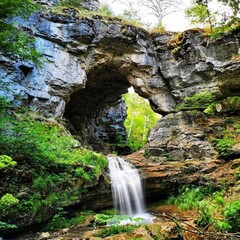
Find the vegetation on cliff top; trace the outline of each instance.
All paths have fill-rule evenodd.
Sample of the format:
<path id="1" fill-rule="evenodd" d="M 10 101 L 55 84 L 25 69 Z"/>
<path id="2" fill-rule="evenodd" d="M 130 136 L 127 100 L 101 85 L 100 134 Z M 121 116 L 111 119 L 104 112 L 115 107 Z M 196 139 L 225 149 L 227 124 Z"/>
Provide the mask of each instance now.
<path id="1" fill-rule="evenodd" d="M 77 202 L 81 193 L 87 191 L 84 185 L 87 181 L 91 186 L 91 182 L 98 178 L 103 171 L 107 164 L 105 157 L 85 149 L 80 146 L 79 142 L 74 139 L 66 130 L 62 125 L 51 119 L 46 119 L 32 112 L 20 108 L 6 107 L 4 101 L 1 101 L 0 108 L 0 182 L 2 187 L 0 191 L 0 195 L 1 201 L 9 200 L 10 205 L 1 204 L 0 214 L 1 228 L 10 227 L 14 224 L 21 225 L 21 221 L 42 221 L 50 217 L 59 208 L 70 205 Z M 26 216 L 20 221 L 19 216 Z"/>

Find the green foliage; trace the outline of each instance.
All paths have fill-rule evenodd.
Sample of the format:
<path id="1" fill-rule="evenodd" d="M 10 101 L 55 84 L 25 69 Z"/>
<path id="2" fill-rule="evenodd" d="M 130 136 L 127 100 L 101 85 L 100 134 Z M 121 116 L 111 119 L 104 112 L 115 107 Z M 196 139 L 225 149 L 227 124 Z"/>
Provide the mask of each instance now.
<path id="1" fill-rule="evenodd" d="M 10 189 L 13 194 L 19 199 L 19 203 L 4 209 L 4 214 L 0 214 L 0 221 L 9 218 L 18 216 L 25 214 L 36 219 L 39 223 L 44 219 L 43 210 L 47 208 L 54 210 L 60 207 L 68 206 L 78 200 L 80 195 L 87 190 L 81 185 L 85 181 L 90 181 L 99 176 L 104 170 L 107 165 L 107 160 L 103 155 L 81 148 L 79 142 L 69 135 L 63 126 L 52 120 L 47 120 L 40 116 L 35 119 L 32 113 L 24 109 L 12 108 L 8 108 L 4 104 L 0 109 L 0 154 L 9 155 L 7 164 L 14 165 L 14 161 L 10 161 L 10 157 L 18 162 L 17 166 L 13 170 L 20 174 L 12 176 L 5 185 L 1 187 Z M 24 187 L 25 194 L 19 196 L 19 186 Z M 2 174 L 8 174 L 4 170 Z M 5 158 L 1 157 L 6 164 Z M 7 177 L 1 174 L 0 177 Z"/>
<path id="2" fill-rule="evenodd" d="M 240 202 L 238 199 L 237 201 L 233 201 L 226 204 L 225 208 L 222 212 L 223 217 L 223 221 L 218 221 L 218 226 L 225 230 L 226 230 L 230 232 L 240 232 Z"/>
<path id="3" fill-rule="evenodd" d="M 205 25 L 209 24 L 209 12 L 208 7 L 204 4 L 200 2 L 193 4 L 192 6 L 186 9 L 185 13 L 188 18 L 190 18 L 191 22 L 191 24 L 195 25 L 196 24 L 200 24 L 198 23 Z M 211 16 L 211 17 L 213 21 L 213 16 Z"/>
<path id="4" fill-rule="evenodd" d="M 113 224 L 117 224 L 124 220 L 130 219 L 128 218 L 130 217 L 123 215 L 112 215 L 100 214 L 96 214 L 94 220 L 95 225 L 100 225 Z"/>
<path id="5" fill-rule="evenodd" d="M 116 226 L 113 225 L 108 228 L 104 228 L 99 231 L 98 230 L 95 234 L 95 236 L 103 238 L 110 236 L 111 236 L 122 233 L 126 233 L 131 232 L 137 228 L 136 226 L 130 225 L 126 225 L 120 226 L 116 225 Z"/>
<path id="6" fill-rule="evenodd" d="M 62 211 L 61 211 L 57 214 L 55 214 L 51 221 L 48 223 L 44 230 L 46 231 L 50 231 L 54 230 L 61 229 L 69 227 L 73 225 L 75 225 L 84 221 L 85 219 L 85 217 L 81 214 L 78 215 L 72 218 L 67 218 L 66 216 L 66 212 Z"/>
<path id="7" fill-rule="evenodd" d="M 221 134 L 223 136 L 216 138 L 212 138 L 212 141 L 214 146 L 218 152 L 221 158 L 228 158 L 232 153 L 232 152 L 231 148 L 236 144 L 239 142 L 240 134 L 240 126 L 238 118 L 232 117 L 228 119 L 225 124 L 226 126 L 224 130 L 223 130 Z"/>
<path id="8" fill-rule="evenodd" d="M 239 232 L 240 228 L 240 202 L 236 200 L 229 200 L 225 197 L 224 199 L 224 196 L 226 192 L 223 190 L 219 192 L 215 192 L 210 198 L 203 200 L 200 202 L 198 207 L 199 217 L 196 222 L 198 226 L 204 227 L 213 224 L 213 226 L 217 229 L 221 231 L 228 232 Z M 227 200 L 228 202 L 225 201 Z"/>
<path id="9" fill-rule="evenodd" d="M 16 166 L 18 164 L 16 163 L 18 162 L 14 161 L 13 160 L 10 156 L 4 155 L 0 155 L 0 170 L 4 168 L 12 166 Z"/>
<path id="10" fill-rule="evenodd" d="M 110 16 L 109 17 L 114 15 L 112 11 L 107 4 L 103 5 L 102 5 L 99 10 L 100 12 L 106 16 Z"/>
<path id="11" fill-rule="evenodd" d="M 210 204 L 206 201 L 202 200 L 204 201 L 199 202 L 198 209 L 199 215 L 200 215 L 196 222 L 198 226 L 204 227 L 209 225 L 210 224 L 214 221 L 212 214 L 216 207 L 214 204 Z"/>
<path id="12" fill-rule="evenodd" d="M 29 60 L 35 63 L 40 67 L 42 63 L 41 54 L 35 49 L 34 44 L 35 39 L 29 36 L 24 32 L 19 30 L 17 26 L 6 21 L 6 19 L 15 16 L 26 17 L 32 12 L 37 9 L 37 5 L 33 1 L 29 0 L 2 0 L 0 3 L 0 48 L 3 54 L 16 54 L 20 58 L 24 60 Z"/>
<path id="13" fill-rule="evenodd" d="M 17 228 L 17 226 L 13 224 L 9 224 L 5 222 L 0 221 L 0 230 L 3 229 L 13 229 Z"/>
<path id="14" fill-rule="evenodd" d="M 216 138 L 211 141 L 213 142 L 216 149 L 220 155 L 220 156 L 226 158 L 224 157 L 228 157 L 231 153 L 231 147 L 237 142 L 233 139 L 228 137 L 229 136 L 224 136 L 224 137 L 220 139 L 216 139 Z"/>
<path id="15" fill-rule="evenodd" d="M 223 36 L 223 34 L 232 32 L 236 32 L 238 35 L 239 29 L 239 23 L 240 19 L 238 17 L 232 16 L 229 21 L 219 24 L 215 27 L 214 26 L 213 31 L 210 36 L 210 39 L 215 39 L 219 37 Z"/>
<path id="16" fill-rule="evenodd" d="M 22 155 L 33 159 L 39 163 L 41 163 L 46 166 L 57 164 L 63 164 L 72 165 L 76 164 L 91 165 L 90 171 L 94 174 L 100 171 L 94 171 L 94 166 L 99 166 L 102 170 L 107 164 L 107 160 L 102 155 L 74 146 L 78 145 L 77 141 L 72 136 L 68 136 L 66 130 L 55 122 L 41 121 L 35 121 L 31 119 L 31 117 L 24 114 L 19 114 L 17 118 L 6 113 L 3 109 L 0 113 L 1 117 L 0 122 L 0 154 L 6 153 L 14 158 L 14 156 Z"/>
<path id="17" fill-rule="evenodd" d="M 114 215 L 100 214 L 96 214 L 94 220 L 94 225 L 117 225 L 121 224 L 121 222 L 126 220 L 127 221 L 132 222 L 132 224 L 136 225 L 140 223 L 144 219 L 136 217 L 131 217 L 124 215 Z"/>
<path id="18" fill-rule="evenodd" d="M 143 147 L 144 147 L 145 143 L 146 143 L 148 131 L 154 126 L 160 117 L 159 115 L 152 111 L 147 100 L 140 97 L 135 93 L 128 93 L 123 96 L 123 98 L 128 108 L 127 113 L 127 117 L 124 124 L 126 128 L 128 136 L 127 139 L 127 145 L 133 150 L 131 151 L 136 151 Z"/>
<path id="19" fill-rule="evenodd" d="M 87 181 L 91 180 L 91 176 L 90 176 L 85 172 L 83 168 L 79 167 L 77 169 L 76 167 L 75 173 L 77 177 L 81 177 Z"/>
<path id="20" fill-rule="evenodd" d="M 5 195 L 1 197 L 0 202 L 0 212 L 2 212 L 2 213 L 7 209 L 19 203 L 19 200 L 11 194 L 8 193 L 6 194 Z"/>
<path id="21" fill-rule="evenodd" d="M 184 102 L 178 106 L 176 110 L 188 110 L 203 109 L 207 108 L 209 104 L 211 104 L 214 100 L 215 98 L 213 94 L 208 91 L 202 91 L 204 92 L 197 93 L 190 97 L 188 97 L 184 98 Z"/>
<path id="22" fill-rule="evenodd" d="M 80 5 L 80 1 L 78 0 L 61 0 L 59 3 L 60 6 L 64 6 L 79 7 Z"/>
<path id="23" fill-rule="evenodd" d="M 239 0 L 218 0 L 218 1 L 223 3 L 224 4 L 228 6 L 233 10 L 233 14 L 236 15 L 239 13 L 240 7 Z"/>
<path id="24" fill-rule="evenodd" d="M 218 114 L 232 112 L 238 112 L 240 109 L 240 97 L 238 96 L 234 96 L 232 97 L 227 97 L 227 98 L 220 101 L 217 101 L 210 104 L 203 112 L 209 115 L 214 116 Z"/>
<path id="25" fill-rule="evenodd" d="M 200 201 L 204 198 L 205 194 L 205 189 L 200 187 L 195 187 L 197 188 L 185 186 L 179 190 L 179 195 L 175 197 L 173 196 L 168 199 L 167 203 L 170 204 L 174 204 L 178 206 L 180 208 L 178 209 L 184 210 L 191 209 L 195 208 L 199 206 L 199 201 Z"/>
<path id="26" fill-rule="evenodd" d="M 6 26 L 0 24 L 0 27 L 5 29 L 4 31 L 0 31 L 0 47 L 2 52 L 6 54 L 16 54 L 20 59 L 25 60 L 29 60 L 33 62 L 38 66 L 42 66 L 42 58 L 41 53 L 40 53 L 36 50 L 34 45 L 35 39 L 31 37 L 30 37 L 25 33 L 21 31 L 20 31 L 14 27 L 5 25 Z"/>
<path id="27" fill-rule="evenodd" d="M 36 10 L 36 6 L 32 0 L 1 0 L 0 5 L 0 18 L 8 18 L 14 16 L 18 16 L 25 17 L 35 10 Z"/>

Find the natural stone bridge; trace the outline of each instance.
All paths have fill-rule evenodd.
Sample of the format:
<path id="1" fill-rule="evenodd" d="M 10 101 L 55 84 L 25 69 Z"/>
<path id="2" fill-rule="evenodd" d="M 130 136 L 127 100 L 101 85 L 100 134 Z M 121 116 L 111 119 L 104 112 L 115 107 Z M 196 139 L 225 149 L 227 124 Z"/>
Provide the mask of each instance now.
<path id="1" fill-rule="evenodd" d="M 73 11 L 72 15 L 58 15 L 50 13 L 42 14 L 38 13 L 34 14 L 28 23 L 23 23 L 25 29 L 32 31 L 37 38 L 37 48 L 42 52 L 46 62 L 41 69 L 26 62 L 17 63 L 2 56 L 0 73 L 5 84 L 2 93 L 16 103 L 25 104 L 48 116 L 65 117 L 69 123 L 69 128 L 73 134 L 78 135 L 81 141 L 97 150 L 101 150 L 101 143 L 114 141 L 118 132 L 124 135 L 123 124 L 127 109 L 121 99 L 121 95 L 126 92 L 131 85 L 139 95 L 149 100 L 153 110 L 165 116 L 149 135 L 148 150 L 157 155 L 170 152 L 177 158 L 213 157 L 215 152 L 206 136 L 206 131 L 201 122 L 206 121 L 206 117 L 201 115 L 201 111 L 197 113 L 180 112 L 176 114 L 179 105 L 187 98 L 197 93 L 207 91 L 214 95 L 214 100 L 224 99 L 230 96 L 239 95 L 240 91 L 240 62 L 233 57 L 239 53 L 239 39 L 234 34 L 230 34 L 221 39 L 210 41 L 208 37 L 204 37 L 200 30 L 190 30 L 183 33 L 178 39 L 175 33 L 151 34 L 144 30 L 124 23 L 114 17 L 108 19 L 98 16 L 78 18 Z"/>

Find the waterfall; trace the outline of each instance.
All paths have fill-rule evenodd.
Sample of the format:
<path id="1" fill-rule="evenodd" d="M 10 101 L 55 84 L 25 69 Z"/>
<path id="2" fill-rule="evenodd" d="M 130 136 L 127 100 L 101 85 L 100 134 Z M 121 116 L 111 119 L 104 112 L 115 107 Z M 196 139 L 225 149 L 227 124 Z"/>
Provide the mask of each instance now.
<path id="1" fill-rule="evenodd" d="M 127 162 L 122 158 L 115 156 L 109 156 L 108 158 L 110 175 L 114 205 L 114 207 L 120 210 L 121 214 L 125 214 L 129 215 L 140 214 L 144 213 L 144 206 L 143 193 L 141 181 L 140 177 L 137 170 L 134 166 Z"/>

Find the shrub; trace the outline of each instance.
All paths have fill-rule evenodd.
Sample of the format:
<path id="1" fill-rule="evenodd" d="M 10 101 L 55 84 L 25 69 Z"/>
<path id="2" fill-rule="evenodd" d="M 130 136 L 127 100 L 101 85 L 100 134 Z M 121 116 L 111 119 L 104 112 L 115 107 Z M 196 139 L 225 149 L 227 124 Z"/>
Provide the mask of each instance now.
<path id="1" fill-rule="evenodd" d="M 33 114 L 25 109 L 11 107 L 7 107 L 3 101 L 4 106 L 0 108 L 0 167 L 4 161 L 4 166 L 12 166 L 16 164 L 12 159 L 17 159 L 18 174 L 12 176 L 7 183 L 3 182 L 3 185 L 12 191 L 13 195 L 7 195 L 0 200 L 0 221 L 5 221 L 5 218 L 11 219 L 13 215 L 17 225 L 21 214 L 40 222 L 44 219 L 43 213 L 45 209 L 50 209 L 53 211 L 60 207 L 68 206 L 76 201 L 82 193 L 88 191 L 81 185 L 83 181 L 78 181 L 78 177 L 88 182 L 102 173 L 107 165 L 107 160 L 103 155 L 92 152 L 79 146 L 79 142 L 69 135 L 64 127 L 52 120 L 48 120 L 41 116 L 32 117 Z M 19 182 L 22 188 L 26 189 L 23 194 L 19 196 L 19 200 L 13 197 L 14 193 L 19 191 Z M 6 206 L 9 202 L 9 207 Z"/>
<path id="2" fill-rule="evenodd" d="M 212 141 L 214 146 L 218 152 L 221 158 L 228 158 L 232 153 L 232 152 L 231 148 L 236 144 L 239 142 L 240 134 L 240 130 L 239 119 L 235 117 L 231 117 L 227 119 L 225 123 L 225 129 L 223 130 L 221 134 L 222 136 L 218 138 L 212 138 Z"/>
<path id="3" fill-rule="evenodd" d="M 0 120 L 0 154 L 7 154 L 13 157 L 22 156 L 32 159 L 36 162 L 46 167 L 60 164 L 67 165 L 72 165 L 80 163 L 91 166 L 90 170 L 92 175 L 97 174 L 107 165 L 107 161 L 104 156 L 76 146 L 76 141 L 73 137 L 68 135 L 66 129 L 54 122 L 46 121 L 34 121 L 26 114 L 20 114 L 19 112 L 17 117 L 7 114 L 7 112 L 2 109 L 0 112 L 1 117 Z M 85 180 L 90 179 L 85 174 Z M 95 172 L 95 167 L 98 168 Z"/>
<path id="4" fill-rule="evenodd" d="M 0 155 L 0 170 L 4 168 L 12 166 L 16 166 L 18 164 L 16 163 L 18 162 L 14 161 L 13 160 L 10 156 L 4 155 Z"/>
<path id="5" fill-rule="evenodd" d="M 214 204 L 210 204 L 206 201 L 202 200 L 204 201 L 199 202 L 198 207 L 198 211 L 200 215 L 196 222 L 198 226 L 204 227 L 210 224 L 214 221 L 212 214 L 216 206 Z"/>
<path id="6" fill-rule="evenodd" d="M 18 204 L 19 202 L 19 200 L 11 194 L 8 193 L 6 194 L 5 195 L 1 197 L 0 202 L 0 212 L 4 213 L 6 210 L 14 205 Z"/>
<path id="7" fill-rule="evenodd" d="M 62 211 L 60 211 L 57 215 L 56 213 L 50 222 L 49 222 L 45 228 L 46 231 L 50 231 L 60 229 L 66 228 L 79 223 L 83 222 L 85 219 L 83 215 L 81 214 L 78 215 L 72 218 L 67 218 L 66 216 L 66 212 Z"/>
<path id="8" fill-rule="evenodd" d="M 234 201 L 227 203 L 225 209 L 224 209 L 222 214 L 223 214 L 225 222 L 229 225 L 229 229 L 227 230 L 234 232 L 239 232 L 240 230 L 240 201 Z"/>
<path id="9" fill-rule="evenodd" d="M 0 230 L 3 229 L 12 229 L 17 228 L 17 226 L 13 224 L 9 224 L 5 222 L 0 221 Z"/>
<path id="10" fill-rule="evenodd" d="M 185 186 L 181 188 L 179 192 L 179 195 L 175 197 L 174 196 L 169 198 L 167 202 L 169 204 L 175 204 L 180 208 L 178 209 L 185 210 L 195 208 L 199 206 L 199 201 L 201 201 L 204 197 L 204 189 L 199 187 L 194 188 L 192 187 Z"/>

